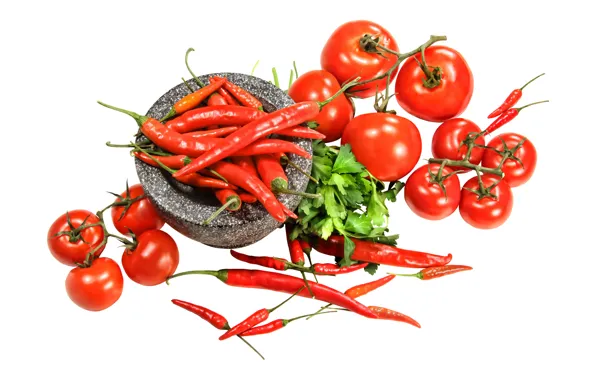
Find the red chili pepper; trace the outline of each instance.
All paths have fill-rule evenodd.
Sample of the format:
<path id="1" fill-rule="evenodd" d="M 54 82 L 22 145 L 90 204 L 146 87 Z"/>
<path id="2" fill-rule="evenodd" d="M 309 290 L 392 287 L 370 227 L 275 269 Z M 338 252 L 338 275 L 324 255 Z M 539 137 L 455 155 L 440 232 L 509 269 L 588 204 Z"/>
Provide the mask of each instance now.
<path id="1" fill-rule="evenodd" d="M 223 189 L 215 191 L 215 196 L 220 202 L 224 208 L 230 211 L 238 211 L 241 207 L 242 202 L 239 196 L 235 191 L 227 189 Z"/>
<path id="2" fill-rule="evenodd" d="M 379 319 L 386 320 L 390 320 L 407 323 L 419 328 L 421 327 L 417 321 L 410 317 L 393 310 L 382 307 L 376 306 L 369 306 L 368 308 L 376 314 Z"/>
<path id="3" fill-rule="evenodd" d="M 345 291 L 345 294 L 354 299 L 369 293 L 370 292 L 377 289 L 386 284 L 395 278 L 397 276 L 392 274 L 371 282 L 366 283 L 355 286 Z"/>
<path id="4" fill-rule="evenodd" d="M 251 204 L 257 202 L 257 198 L 253 195 L 245 192 L 238 192 L 238 194 L 242 202 Z"/>
<path id="5" fill-rule="evenodd" d="M 502 126 L 508 123 L 516 117 L 522 109 L 537 104 L 548 102 L 548 100 L 543 101 L 531 103 L 522 107 L 516 108 L 511 108 L 502 113 L 499 117 L 492 122 L 482 133 L 484 135 L 489 134 L 500 128 Z"/>
<path id="6" fill-rule="evenodd" d="M 208 322 L 213 326 L 221 330 L 228 330 L 230 327 L 226 318 L 215 312 L 205 307 L 197 305 L 184 301 L 176 299 L 172 299 L 172 303 L 199 316 L 199 317 Z"/>
<path id="7" fill-rule="evenodd" d="M 293 294 L 285 300 L 273 308 L 270 309 L 264 308 L 257 311 L 235 326 L 231 327 L 226 333 L 219 337 L 219 340 L 224 340 L 232 336 L 241 334 L 249 329 L 254 326 L 268 319 L 269 315 L 274 311 L 286 303 L 296 295 L 299 291 L 299 290 Z"/>
<path id="8" fill-rule="evenodd" d="M 422 280 L 428 280 L 445 276 L 463 271 L 472 270 L 473 268 L 469 266 L 459 265 L 444 265 L 446 266 L 434 267 L 426 268 L 417 273 L 411 274 L 394 274 L 398 276 L 411 277 L 416 277 Z"/>
<path id="9" fill-rule="evenodd" d="M 488 119 L 493 118 L 501 114 L 515 105 L 519 100 L 521 98 L 523 89 L 532 82 L 545 74 L 543 73 L 533 78 L 520 88 L 512 91 L 504 102 L 496 110 L 489 114 Z"/>
<path id="10" fill-rule="evenodd" d="M 284 204 L 280 202 L 280 203 L 285 214 L 289 217 L 293 219 L 297 219 L 298 218 L 297 215 L 285 206 L 285 204 Z"/>
<path id="11" fill-rule="evenodd" d="M 314 129 L 307 127 L 296 126 L 282 130 L 276 133 L 278 135 L 283 136 L 303 138 L 309 139 L 313 139 L 317 140 L 318 139 L 323 140 L 326 136 L 319 132 Z"/>
<path id="12" fill-rule="evenodd" d="M 312 156 L 303 148 L 289 141 L 277 139 L 263 139 L 254 142 L 246 147 L 234 153 L 234 156 L 247 156 L 264 155 L 278 153 L 292 153 L 310 159 Z"/>
<path id="13" fill-rule="evenodd" d="M 227 104 L 233 105 L 237 105 L 241 104 L 224 88 L 222 87 L 218 89 L 218 94 L 224 98 L 226 100 Z M 216 78 L 210 78 L 208 82 L 212 83 L 216 82 Z"/>
<path id="14" fill-rule="evenodd" d="M 335 275 L 351 273 L 364 268 L 369 264 L 367 263 L 360 263 L 348 266 L 342 267 L 335 264 L 323 264 L 317 263 L 319 264 L 314 264 L 314 270 L 316 274 L 323 275 Z"/>
<path id="15" fill-rule="evenodd" d="M 224 97 L 219 94 L 220 93 L 215 92 L 210 95 L 207 104 L 208 106 L 223 105 L 227 105 L 229 104 Z"/>
<path id="16" fill-rule="evenodd" d="M 255 109 L 263 110 L 262 103 L 255 97 L 247 91 L 233 83 L 228 81 L 221 77 L 212 77 L 216 80 L 212 83 L 218 83 L 223 80 L 224 80 L 223 88 L 229 92 L 242 104 L 248 107 L 257 108 Z"/>
<path id="17" fill-rule="evenodd" d="M 185 275 L 193 274 L 210 275 L 216 277 L 227 285 L 246 288 L 255 288 L 287 293 L 296 293 L 302 297 L 311 298 L 309 291 L 304 288 L 304 280 L 300 278 L 287 275 L 281 273 L 258 270 L 234 269 L 225 269 L 217 271 L 202 270 L 183 272 L 172 275 L 169 279 Z M 308 283 L 315 298 L 319 300 L 339 306 L 369 318 L 377 318 L 376 314 L 365 306 L 357 301 L 338 291 L 325 285 L 308 281 Z"/>
<path id="18" fill-rule="evenodd" d="M 196 173 L 192 173 L 190 174 L 178 179 L 177 180 L 188 185 L 199 188 L 203 188 L 224 189 L 236 190 L 237 188 L 234 184 L 228 183 L 216 178 L 206 177 L 200 175 Z"/>
<path id="19" fill-rule="evenodd" d="M 236 126 L 222 127 L 215 126 L 216 128 L 206 130 L 183 133 L 182 136 L 187 137 L 197 138 L 210 137 L 224 137 L 238 130 L 240 128 Z"/>
<path id="20" fill-rule="evenodd" d="M 155 167 L 161 167 L 156 161 L 160 162 L 164 165 L 172 169 L 179 169 L 188 164 L 191 160 L 188 156 L 184 155 L 160 156 L 152 156 L 142 152 L 134 151 L 133 153 L 135 157 L 148 164 Z"/>
<path id="21" fill-rule="evenodd" d="M 232 156 L 231 159 L 232 163 L 233 163 L 239 166 L 244 170 L 252 174 L 253 175 L 258 177 L 258 173 L 252 157 L 250 156 Z"/>
<path id="22" fill-rule="evenodd" d="M 300 319 L 313 316 L 316 314 L 308 314 L 297 317 L 289 319 L 278 319 L 270 322 L 266 324 L 253 327 L 239 335 L 243 336 L 250 336 L 267 334 L 281 329 L 286 326 L 291 322 Z M 332 313 L 335 311 L 331 311 L 329 312 L 322 312 L 317 314 L 318 315 Z"/>
<path id="23" fill-rule="evenodd" d="M 309 101 L 295 104 L 266 115 L 258 120 L 249 123 L 239 130 L 226 137 L 223 142 L 213 149 L 199 157 L 180 171 L 174 176 L 181 176 L 188 173 L 198 171 L 230 156 L 241 149 L 258 140 L 276 132 L 314 118 L 319 112 L 321 106 L 316 102 Z"/>
<path id="24" fill-rule="evenodd" d="M 312 250 L 312 248 L 309 242 L 305 240 L 299 240 L 300 242 L 300 244 L 304 253 L 309 254 Z"/>
<path id="25" fill-rule="evenodd" d="M 264 112 L 250 108 L 234 105 L 220 105 L 218 106 L 211 106 L 203 107 L 189 111 L 178 117 L 166 123 L 166 127 L 174 130 L 180 133 L 190 132 L 213 125 L 243 125 L 259 119 L 266 115 Z"/>
<path id="26" fill-rule="evenodd" d="M 352 239 L 355 245 L 355 249 L 351 258 L 356 261 L 360 261 L 401 267 L 422 268 L 447 265 L 452 260 L 452 255 L 442 256 L 415 251 L 407 250 L 380 243 L 375 243 L 356 239 Z M 332 235 L 326 240 L 320 239 L 316 239 L 316 243 L 313 248 L 322 253 L 338 257 L 344 257 L 344 251 L 343 244 L 344 238 L 340 235 Z"/>
<path id="27" fill-rule="evenodd" d="M 210 167 L 225 178 L 228 182 L 241 188 L 255 196 L 259 201 L 265 207 L 272 217 L 281 222 L 284 222 L 286 218 L 283 205 L 279 202 L 275 196 L 259 178 L 249 173 L 238 166 L 228 162 L 220 161 Z"/>
<path id="28" fill-rule="evenodd" d="M 244 254 L 234 250 L 230 250 L 231 255 L 236 259 L 243 262 L 251 264 L 265 267 L 273 269 L 280 271 L 285 271 L 289 268 L 287 260 L 280 258 L 265 256 L 252 256 Z"/>
<path id="29" fill-rule="evenodd" d="M 271 154 L 266 155 L 258 155 L 253 157 L 260 177 L 266 185 L 268 187 L 275 193 L 283 193 L 297 195 L 307 198 L 320 198 L 321 194 L 316 194 L 299 192 L 289 189 L 288 177 L 287 177 L 278 157 Z"/>
<path id="30" fill-rule="evenodd" d="M 291 229 L 290 224 L 285 224 L 287 243 L 289 250 L 292 263 L 299 265 L 304 265 L 305 260 L 304 257 L 304 252 L 300 244 L 300 241 L 296 239 L 292 240 L 290 239 Z"/>
<path id="31" fill-rule="evenodd" d="M 206 99 L 215 92 L 221 87 L 227 83 L 227 79 L 223 82 L 219 82 L 213 83 L 201 88 L 194 92 L 185 96 L 174 104 L 174 105 L 164 117 L 162 120 L 166 120 L 171 118 L 177 115 L 180 115 L 188 111 L 197 107 Z"/>

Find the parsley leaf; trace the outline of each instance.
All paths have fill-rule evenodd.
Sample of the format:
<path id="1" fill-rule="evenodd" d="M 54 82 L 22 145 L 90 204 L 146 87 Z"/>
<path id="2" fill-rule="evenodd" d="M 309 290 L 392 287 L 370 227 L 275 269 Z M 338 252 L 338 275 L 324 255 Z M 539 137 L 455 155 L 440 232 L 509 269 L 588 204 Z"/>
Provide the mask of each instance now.
<path id="1" fill-rule="evenodd" d="M 346 191 L 345 186 L 346 188 L 347 184 L 342 175 L 335 173 L 333 173 L 328 181 L 329 186 L 330 185 L 335 185 L 339 191 L 342 195 L 346 195 Z"/>
<path id="2" fill-rule="evenodd" d="M 325 209 L 328 215 L 333 218 L 338 218 L 345 219 L 347 214 L 346 211 L 345 206 L 340 203 L 336 200 L 335 193 L 333 187 L 327 185 L 322 187 L 319 192 L 322 196 L 324 200 Z"/>
<path id="3" fill-rule="evenodd" d="M 388 209 L 386 207 L 378 192 L 373 191 L 367 206 L 367 212 L 375 226 L 381 226 L 386 222 L 384 217 L 389 215 Z"/>
<path id="4" fill-rule="evenodd" d="M 312 165 L 312 174 L 314 178 L 325 181 L 329 179 L 331 175 L 333 163 L 330 158 L 326 157 L 313 156 Z"/>
<path id="5" fill-rule="evenodd" d="M 337 157 L 333 166 L 333 172 L 341 174 L 346 173 L 359 173 L 363 172 L 365 168 L 362 164 L 357 161 L 351 150 L 351 146 L 348 144 L 341 146 Z"/>
<path id="6" fill-rule="evenodd" d="M 323 239 L 325 240 L 333 233 L 334 229 L 333 219 L 329 217 L 327 217 L 317 224 L 318 235 Z"/>
<path id="7" fill-rule="evenodd" d="M 351 239 L 344 235 L 344 256 L 342 260 L 339 262 L 340 266 L 349 266 L 357 263 L 358 262 L 352 260 L 351 257 L 355 249 L 355 245 L 353 241 Z"/>
<path id="8" fill-rule="evenodd" d="M 373 263 L 369 263 L 364 269 L 365 271 L 371 275 L 374 275 L 378 269 L 379 265 L 380 264 Z"/>
<path id="9" fill-rule="evenodd" d="M 358 234 L 366 235 L 370 234 L 373 228 L 371 218 L 366 214 L 359 214 L 349 211 L 347 217 L 345 224 L 345 229 L 350 232 Z"/>

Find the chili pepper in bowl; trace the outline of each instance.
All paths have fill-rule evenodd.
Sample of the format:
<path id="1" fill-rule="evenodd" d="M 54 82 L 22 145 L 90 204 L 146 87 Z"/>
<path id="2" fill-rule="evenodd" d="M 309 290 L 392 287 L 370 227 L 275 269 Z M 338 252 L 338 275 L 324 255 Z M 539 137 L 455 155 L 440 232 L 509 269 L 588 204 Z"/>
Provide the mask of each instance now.
<path id="1" fill-rule="evenodd" d="M 310 159 L 311 155 L 303 148 L 289 141 L 277 139 L 261 139 L 234 153 L 234 156 L 247 156 L 264 155 L 278 153 L 292 153 Z"/>
<path id="2" fill-rule="evenodd" d="M 238 194 L 242 202 L 251 204 L 257 202 L 257 198 L 253 195 L 245 192 L 238 192 Z"/>
<path id="3" fill-rule="evenodd" d="M 487 117 L 490 119 L 500 115 L 515 105 L 521 98 L 523 89 L 535 80 L 544 75 L 546 75 L 542 73 L 529 81 L 520 88 L 513 90 L 502 104 Z"/>
<path id="4" fill-rule="evenodd" d="M 224 98 L 226 100 L 227 104 L 234 105 L 238 105 L 240 104 L 224 87 L 220 87 L 218 90 L 218 94 Z M 213 77 L 209 79 L 209 83 L 214 83 L 218 81 Z"/>
<path id="5" fill-rule="evenodd" d="M 229 104 L 224 97 L 219 94 L 218 92 L 213 92 L 209 97 L 207 103 L 208 106 L 223 105 L 227 105 Z"/>
<path id="6" fill-rule="evenodd" d="M 182 136 L 187 137 L 197 138 L 208 137 L 224 137 L 238 130 L 240 128 L 236 126 L 230 126 L 226 127 L 220 127 L 199 131 L 183 133 Z"/>
<path id="7" fill-rule="evenodd" d="M 253 157 L 249 156 L 233 156 L 230 158 L 232 162 L 240 167 L 244 170 L 255 176 L 258 176 L 258 173 L 256 167 L 254 163 Z"/>
<path id="8" fill-rule="evenodd" d="M 249 108 L 236 105 L 218 105 L 214 106 L 209 106 L 191 110 L 176 118 L 169 121 L 165 124 L 167 128 L 172 129 L 180 133 L 190 132 L 213 125 L 220 125 L 231 126 L 244 125 L 253 121 L 257 120 L 266 115 L 264 112 Z"/>
<path id="9" fill-rule="evenodd" d="M 235 84 L 226 80 L 225 78 L 215 76 L 213 79 L 213 83 L 210 78 L 211 84 L 219 83 L 223 81 L 223 88 L 234 96 L 239 102 L 245 106 L 263 110 L 262 103 L 255 97 L 247 91 Z"/>
<path id="10" fill-rule="evenodd" d="M 200 88 L 196 91 L 183 97 L 183 98 L 177 101 L 174 105 L 168 112 L 160 121 L 164 121 L 169 119 L 175 116 L 180 115 L 188 111 L 197 107 L 206 99 L 215 92 L 228 81 L 224 79 L 223 81 L 212 83 L 204 87 Z"/>
<path id="11" fill-rule="evenodd" d="M 276 133 L 277 135 L 291 137 L 305 138 L 308 139 L 321 140 L 325 139 L 325 135 L 319 132 L 314 129 L 307 127 L 295 126 L 297 127 L 291 127 L 280 131 Z"/>
<path id="12" fill-rule="evenodd" d="M 307 198 L 317 199 L 322 196 L 318 194 L 299 192 L 289 189 L 288 179 L 283 168 L 280 163 L 279 159 L 270 153 L 269 155 L 262 155 L 254 156 L 254 160 L 260 177 L 269 189 L 270 188 L 274 193 L 282 193 L 298 195 Z"/>
<path id="13" fill-rule="evenodd" d="M 214 193 L 217 199 L 218 199 L 222 206 L 217 210 L 207 219 L 204 222 L 205 226 L 209 224 L 226 209 L 232 212 L 238 211 L 242 207 L 242 202 L 238 194 L 234 190 L 226 189 L 216 190 Z"/>

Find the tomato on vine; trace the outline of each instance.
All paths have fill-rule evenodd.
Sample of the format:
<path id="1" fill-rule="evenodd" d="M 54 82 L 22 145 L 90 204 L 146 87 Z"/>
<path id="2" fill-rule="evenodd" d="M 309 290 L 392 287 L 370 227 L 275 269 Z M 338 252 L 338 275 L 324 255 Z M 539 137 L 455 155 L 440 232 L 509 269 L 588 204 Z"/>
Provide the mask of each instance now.
<path id="1" fill-rule="evenodd" d="M 464 112 L 468 105 L 472 96 L 474 85 L 473 75 L 467 63 L 461 54 L 454 49 L 444 46 L 432 46 L 424 49 L 424 55 L 419 53 L 405 61 L 398 74 L 395 84 L 395 96 L 398 103 L 405 111 L 421 119 L 433 122 L 442 122 L 458 116 Z"/>
<path id="2" fill-rule="evenodd" d="M 456 173 L 450 168 L 444 166 L 439 176 L 440 164 L 430 164 L 421 166 L 417 169 L 408 177 L 405 187 L 404 196 L 406 203 L 413 212 L 424 219 L 433 220 L 440 220 L 445 218 L 453 213 L 458 208 L 460 200 L 460 182 Z"/>
<path id="3" fill-rule="evenodd" d="M 115 204 L 111 209 L 111 215 L 113 223 L 117 230 L 122 234 L 130 234 L 130 230 L 134 235 L 139 235 L 148 230 L 157 229 L 161 229 L 165 223 L 163 219 L 158 213 L 155 207 L 145 195 L 142 185 L 136 184 L 129 188 L 127 183 L 126 189 L 121 195 L 111 193 L 116 196 Z"/>
<path id="4" fill-rule="evenodd" d="M 337 28 L 328 39 L 321 53 L 321 67 L 332 74 L 342 84 L 358 77 L 363 81 L 374 78 L 387 72 L 397 61 L 397 55 L 367 51 L 361 44 L 362 37 L 366 35 L 378 37 L 378 44 L 397 52 L 398 48 L 394 38 L 385 28 L 371 21 L 358 20 L 345 23 Z M 384 90 L 388 84 L 384 78 L 351 88 L 350 92 L 354 97 L 365 98 L 374 96 L 376 92 Z M 391 76 L 391 80 L 396 77 L 396 69 Z"/>
<path id="5" fill-rule="evenodd" d="M 71 270 L 66 279 L 65 284 L 67 293 L 70 299 L 77 305 L 85 310 L 94 311 L 104 310 L 112 305 L 120 298 L 123 288 L 123 277 L 119 266 L 113 259 L 100 257 L 92 261 L 89 266 L 75 268 Z"/>
<path id="6" fill-rule="evenodd" d="M 92 212 L 85 210 L 71 210 L 62 215 L 53 222 L 48 231 L 47 238 L 48 247 L 53 256 L 60 262 L 66 265 L 75 266 L 84 262 L 88 253 L 93 249 L 95 258 L 100 256 L 105 247 L 103 242 L 104 238 L 104 230 L 100 223 L 99 218 Z"/>
<path id="7" fill-rule="evenodd" d="M 482 165 L 489 168 L 500 168 L 505 175 L 504 180 L 512 187 L 517 187 L 527 182 L 532 176 L 535 170 L 537 161 L 537 152 L 535 146 L 528 139 L 521 135 L 514 133 L 506 133 L 497 136 L 490 141 L 488 145 L 491 149 L 485 149 L 482 161 Z M 502 165 L 501 161 L 506 158 Z"/>
<path id="8" fill-rule="evenodd" d="M 485 145 L 485 139 L 481 134 L 481 129 L 472 121 L 462 118 L 455 118 L 443 122 L 436 130 L 433 136 L 431 149 L 433 157 L 437 158 L 453 160 L 463 160 L 466 156 L 468 148 L 464 143 L 467 138 L 472 138 L 473 135 L 477 136 L 474 140 L 475 145 Z M 469 158 L 470 163 L 477 165 L 481 162 L 484 153 L 484 149 L 479 147 L 474 147 Z M 466 171 L 471 170 L 467 168 L 457 168 Z"/>
<path id="9" fill-rule="evenodd" d="M 179 252 L 176 243 L 169 234 L 160 230 L 149 230 L 136 237 L 132 247 L 125 249 L 122 258 L 122 265 L 129 278 L 142 285 L 151 286 L 162 283 L 171 275 L 175 272 L 179 262 Z"/>
<path id="10" fill-rule="evenodd" d="M 295 80 L 288 91 L 288 95 L 296 102 L 307 101 L 322 101 L 329 98 L 340 90 L 341 86 L 335 77 L 327 71 L 323 70 L 313 70 L 302 75 Z M 324 107 L 319 114 L 313 121 L 317 124 L 316 130 L 327 137 L 322 141 L 331 142 L 340 138 L 346 125 L 352 120 L 354 113 L 354 109 L 350 100 L 343 93 Z"/>
<path id="11" fill-rule="evenodd" d="M 346 127 L 342 136 L 341 145 L 350 144 L 357 160 L 364 165 L 373 176 L 382 181 L 396 181 L 408 174 L 415 166 L 420 158 L 422 146 L 420 134 L 416 126 L 408 119 L 389 113 L 376 112 L 357 116 Z"/>
<path id="12" fill-rule="evenodd" d="M 492 229 L 501 226 L 509 217 L 511 213 L 513 205 L 513 196 L 510 185 L 501 178 L 495 175 L 489 174 L 484 174 L 479 177 L 474 176 L 464 184 L 461 194 L 461 198 L 459 208 L 460 213 L 464 221 L 476 228 L 483 229 Z"/>

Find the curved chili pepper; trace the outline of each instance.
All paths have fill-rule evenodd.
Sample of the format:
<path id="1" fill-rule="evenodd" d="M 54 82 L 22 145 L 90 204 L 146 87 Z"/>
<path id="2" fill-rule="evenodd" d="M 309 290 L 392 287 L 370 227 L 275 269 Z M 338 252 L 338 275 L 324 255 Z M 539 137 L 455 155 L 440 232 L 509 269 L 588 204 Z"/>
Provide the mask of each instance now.
<path id="1" fill-rule="evenodd" d="M 258 155 L 253 157 L 256 165 L 257 171 L 260 177 L 266 185 L 275 193 L 283 193 L 297 195 L 308 198 L 320 198 L 321 194 L 316 194 L 300 192 L 289 189 L 288 177 L 287 177 L 278 157 L 272 154 L 266 155 Z"/>
<path id="2" fill-rule="evenodd" d="M 166 127 L 181 133 L 190 132 L 213 125 L 244 125 L 253 121 L 257 120 L 266 115 L 264 112 L 258 110 L 236 105 L 220 105 L 218 106 L 211 106 L 203 107 L 189 111 L 178 117 L 167 122 Z"/>
<path id="3" fill-rule="evenodd" d="M 291 137 L 296 137 L 300 138 L 313 139 L 317 140 L 318 139 L 323 140 L 326 136 L 319 132 L 314 129 L 307 127 L 296 126 L 282 130 L 276 133 L 277 135 Z"/>
<path id="4" fill-rule="evenodd" d="M 301 246 L 304 253 L 308 254 L 312 251 L 312 247 L 311 247 L 309 242 L 305 240 L 299 240 Z"/>
<path id="5" fill-rule="evenodd" d="M 200 175 L 195 173 L 190 174 L 185 176 L 177 179 L 178 181 L 194 187 L 201 188 L 226 189 L 236 190 L 237 188 L 234 184 L 228 183 L 216 178 L 206 177 Z"/>
<path id="6" fill-rule="evenodd" d="M 419 328 L 421 327 L 417 321 L 412 318 L 408 316 L 393 310 L 382 307 L 376 306 L 369 306 L 368 308 L 375 313 L 379 319 L 386 320 L 390 320 L 407 323 Z"/>
<path id="7" fill-rule="evenodd" d="M 291 230 L 290 223 L 285 225 L 287 243 L 289 250 L 292 263 L 299 265 L 304 265 L 305 260 L 304 257 L 304 252 L 300 244 L 300 241 L 296 239 L 292 240 L 290 238 Z"/>
<path id="8" fill-rule="evenodd" d="M 222 87 L 218 89 L 218 94 L 224 98 L 226 100 L 227 104 L 233 105 L 237 105 L 241 104 L 224 88 Z M 216 79 L 212 77 L 209 80 L 210 83 L 213 83 L 217 81 Z"/>
<path id="9" fill-rule="evenodd" d="M 360 261 L 400 267 L 423 268 L 446 265 L 452 260 L 452 255 L 442 256 L 421 252 L 403 249 L 379 243 L 375 243 L 356 239 L 352 239 L 355 245 L 355 248 L 351 258 L 356 261 Z M 318 251 L 322 253 L 338 257 L 344 257 L 343 244 L 343 236 L 339 235 L 332 235 L 326 241 L 320 238 L 316 239 L 314 248 Z"/>
<path id="10" fill-rule="evenodd" d="M 228 330 L 230 327 L 228 322 L 226 318 L 215 312 L 205 307 L 197 305 L 184 301 L 176 299 L 172 299 L 172 303 L 199 316 L 199 317 L 208 322 L 213 326 L 221 330 Z"/>
<path id="11" fill-rule="evenodd" d="M 251 204 L 257 202 L 257 198 L 253 195 L 245 192 L 238 192 L 238 194 L 242 202 Z"/>
<path id="12" fill-rule="evenodd" d="M 278 153 L 292 153 L 310 159 L 312 156 L 303 148 L 289 141 L 277 139 L 263 139 L 254 142 L 251 144 L 233 154 L 235 156 L 247 156 L 262 155 Z"/>
<path id="13" fill-rule="evenodd" d="M 208 100 L 207 103 L 208 106 L 223 105 L 227 105 L 229 104 L 224 97 L 219 94 L 218 92 L 215 92 L 210 95 Z"/>
<path id="14" fill-rule="evenodd" d="M 188 173 L 198 171 L 232 155 L 239 150 L 260 139 L 276 132 L 312 119 L 317 116 L 320 110 L 319 102 L 308 101 L 295 104 L 266 115 L 259 119 L 251 122 L 239 130 L 226 137 L 223 142 L 213 149 L 197 158 L 190 164 L 173 176 L 181 176 Z"/>
<path id="15" fill-rule="evenodd" d="M 255 176 L 258 176 L 258 173 L 252 157 L 250 156 L 232 156 L 231 159 L 232 163 L 236 164 L 244 170 L 250 173 Z"/>
<path id="16" fill-rule="evenodd" d="M 374 290 L 375 290 L 393 280 L 397 276 L 392 274 L 371 282 L 366 283 L 355 286 L 345 291 L 345 294 L 354 299 L 369 293 Z"/>
<path id="17" fill-rule="evenodd" d="M 192 274 L 208 275 L 216 277 L 227 285 L 246 288 L 255 288 L 287 293 L 295 293 L 302 297 L 311 298 L 309 291 L 304 288 L 304 280 L 300 278 L 287 275 L 281 273 L 258 270 L 234 269 L 224 269 L 217 271 L 202 270 L 183 272 L 172 275 L 168 280 L 180 276 Z M 377 319 L 376 314 L 361 303 L 334 289 L 322 284 L 313 282 L 307 280 L 315 299 L 330 303 L 349 310 L 368 318 Z"/>
<path id="18" fill-rule="evenodd" d="M 522 107 L 516 108 L 511 108 L 502 113 L 499 117 L 492 122 L 482 133 L 483 135 L 491 133 L 508 123 L 515 118 L 516 118 L 520 111 L 527 107 L 537 104 L 548 102 L 548 100 L 544 100 L 546 101 L 542 101 L 531 103 Z"/>
<path id="19" fill-rule="evenodd" d="M 300 319 L 315 316 L 315 314 L 309 314 L 289 319 L 278 319 L 270 322 L 266 324 L 253 327 L 239 335 L 241 336 L 250 336 L 267 334 L 281 329 L 286 326 L 291 322 Z M 318 315 L 332 313 L 335 311 L 329 311 L 327 312 L 323 312 L 316 314 Z"/>
<path id="20" fill-rule="evenodd" d="M 233 184 L 241 188 L 255 196 L 259 201 L 265 207 L 272 217 L 281 222 L 284 222 L 286 218 L 283 205 L 279 202 L 275 196 L 259 178 L 249 173 L 238 166 L 228 162 L 220 161 L 211 166 L 215 171 L 225 178 L 231 184 Z M 180 173 L 179 170 L 176 174 Z"/>
<path id="21" fill-rule="evenodd" d="M 263 110 L 262 103 L 255 97 L 247 91 L 233 83 L 228 81 L 224 78 L 215 76 L 213 79 L 216 80 L 212 83 L 218 83 L 221 81 L 225 81 L 223 84 L 223 88 L 229 92 L 242 104 L 248 107 L 257 108 L 255 109 Z"/>
<path id="22" fill-rule="evenodd" d="M 162 120 L 166 120 L 171 118 L 177 115 L 180 115 L 188 111 L 197 107 L 206 99 L 218 89 L 227 83 L 224 77 L 224 82 L 219 82 L 213 83 L 201 88 L 194 92 L 185 96 L 181 99 L 177 101 L 174 105 L 164 117 Z"/>
<path id="23" fill-rule="evenodd" d="M 210 137 L 224 137 L 238 130 L 240 128 L 236 126 L 225 127 L 219 128 L 219 127 L 212 129 L 183 133 L 182 136 L 187 137 L 197 138 Z"/>
<path id="24" fill-rule="evenodd" d="M 529 81 L 520 88 L 513 90 L 502 104 L 494 111 L 488 116 L 489 119 L 493 118 L 501 114 L 515 105 L 519 100 L 521 98 L 523 89 L 535 80 L 544 75 L 546 75 L 542 73 Z"/>
<path id="25" fill-rule="evenodd" d="M 234 250 L 230 250 L 231 255 L 236 259 L 243 262 L 255 265 L 257 265 L 273 269 L 280 271 L 285 271 L 289 268 L 287 260 L 280 258 L 264 256 L 252 256 L 244 254 Z"/>
<path id="26" fill-rule="evenodd" d="M 226 209 L 229 211 L 233 212 L 237 211 L 241 208 L 242 202 L 240 198 L 237 193 L 233 190 L 227 189 L 224 189 L 215 191 L 215 195 L 221 204 L 221 207 L 215 211 L 212 215 L 203 222 L 203 224 L 207 225 L 209 224 Z"/>
<path id="27" fill-rule="evenodd" d="M 145 153 L 137 151 L 134 151 L 133 153 L 135 157 L 144 162 L 152 166 L 157 167 L 161 167 L 156 161 L 160 162 L 164 165 L 172 169 L 179 169 L 188 164 L 191 160 L 188 156 L 184 155 L 160 156 L 151 156 Z"/>
<path id="28" fill-rule="evenodd" d="M 342 267 L 335 264 L 322 264 L 318 263 L 314 265 L 314 270 L 316 274 L 323 275 L 334 275 L 351 273 L 364 268 L 369 264 L 367 263 L 360 263 L 348 266 Z"/>
<path id="29" fill-rule="evenodd" d="M 422 280 L 428 280 L 445 276 L 463 271 L 472 270 L 473 268 L 469 266 L 459 265 L 444 265 L 446 266 L 434 267 L 426 268 L 417 273 L 411 274 L 395 274 L 393 275 L 408 277 L 416 277 Z"/>

